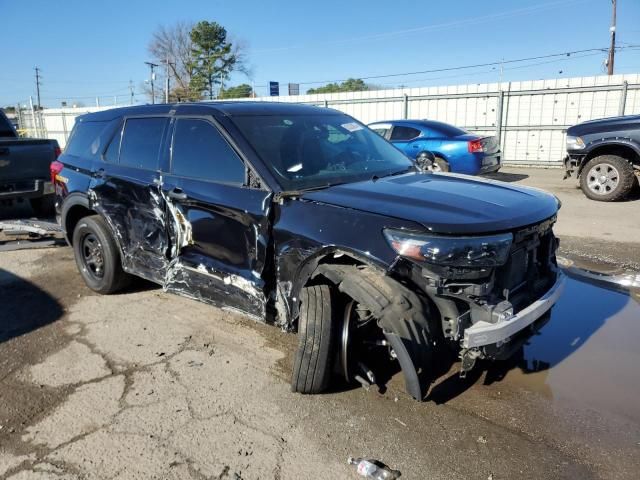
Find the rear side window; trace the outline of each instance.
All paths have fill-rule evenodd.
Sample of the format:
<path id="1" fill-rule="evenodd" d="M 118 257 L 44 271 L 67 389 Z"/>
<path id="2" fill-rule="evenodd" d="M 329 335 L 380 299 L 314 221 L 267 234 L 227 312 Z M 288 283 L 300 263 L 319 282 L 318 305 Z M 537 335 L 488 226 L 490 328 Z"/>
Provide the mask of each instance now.
<path id="1" fill-rule="evenodd" d="M 0 112 L 0 137 L 15 137 L 16 135 L 13 129 L 12 125 L 8 119 L 1 110 Z"/>
<path id="2" fill-rule="evenodd" d="M 119 155 L 120 147 L 122 136 L 122 125 L 120 125 L 113 137 L 104 155 L 104 161 L 111 163 L 117 163 Z"/>
<path id="3" fill-rule="evenodd" d="M 215 126 L 203 119 L 177 119 L 175 127 L 172 152 L 172 173 L 179 176 L 190 177 L 210 181 L 224 183 L 244 183 L 245 177 L 245 168 L 243 162 L 223 137 Z"/>
<path id="4" fill-rule="evenodd" d="M 401 126 L 395 126 L 392 131 L 390 139 L 393 141 L 406 141 L 414 139 L 420 135 L 420 130 L 411 127 Z"/>
<path id="5" fill-rule="evenodd" d="M 157 170 L 159 167 L 159 152 L 162 140 L 163 133 L 167 123 L 167 118 L 131 118 L 126 120 L 120 148 L 119 163 L 125 165 L 148 170 Z"/>
<path id="6" fill-rule="evenodd" d="M 101 145 L 101 134 L 108 122 L 96 122 L 82 121 L 75 124 L 73 131 L 70 137 L 69 142 L 65 149 L 65 154 L 80 157 L 92 157 L 97 155 L 100 150 Z"/>
<path id="7" fill-rule="evenodd" d="M 454 137 L 462 135 L 468 134 L 469 132 L 455 126 L 448 124 L 440 122 L 431 122 L 428 127 L 435 133 L 431 136 L 446 137 Z"/>

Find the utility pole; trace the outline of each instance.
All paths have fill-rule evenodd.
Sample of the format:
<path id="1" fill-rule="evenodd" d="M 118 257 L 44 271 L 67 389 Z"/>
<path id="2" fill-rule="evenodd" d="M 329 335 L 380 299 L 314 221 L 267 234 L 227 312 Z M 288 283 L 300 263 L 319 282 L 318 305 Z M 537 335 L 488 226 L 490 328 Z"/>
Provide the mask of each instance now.
<path id="1" fill-rule="evenodd" d="M 152 100 L 152 104 L 155 104 L 155 96 L 154 83 L 155 77 L 154 68 L 159 66 L 158 65 L 151 62 L 143 62 L 146 64 L 150 67 L 150 80 L 151 90 Z"/>
<path id="2" fill-rule="evenodd" d="M 133 105 L 134 99 L 134 89 L 132 80 L 129 81 L 130 97 L 130 105 Z"/>
<path id="3" fill-rule="evenodd" d="M 612 23 L 610 29 L 611 41 L 609 51 L 607 64 L 608 70 L 608 75 L 610 76 L 614 74 L 614 66 L 615 46 L 616 24 L 616 14 L 617 0 L 612 0 Z"/>
<path id="4" fill-rule="evenodd" d="M 41 107 L 40 88 L 40 79 L 41 81 L 40 70 L 36 65 L 35 70 L 36 87 L 37 93 L 37 107 L 39 111 Z"/>
<path id="5" fill-rule="evenodd" d="M 166 70 L 165 91 L 165 103 L 169 103 L 170 91 L 170 66 L 175 65 L 169 61 L 169 57 L 167 57 L 165 61 L 166 63 Z"/>

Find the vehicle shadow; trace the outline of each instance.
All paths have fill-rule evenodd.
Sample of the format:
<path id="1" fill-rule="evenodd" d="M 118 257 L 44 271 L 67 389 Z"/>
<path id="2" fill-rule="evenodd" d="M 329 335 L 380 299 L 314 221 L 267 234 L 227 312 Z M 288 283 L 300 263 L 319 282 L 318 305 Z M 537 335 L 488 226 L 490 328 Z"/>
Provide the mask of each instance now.
<path id="1" fill-rule="evenodd" d="M 54 322 L 63 316 L 64 312 L 62 305 L 53 297 L 36 285 L 6 270 L 0 268 L 0 303 L 2 310 L 0 317 L 0 343 L 4 342 L 38 329 Z"/>
<path id="2" fill-rule="evenodd" d="M 55 221 L 55 217 L 53 215 L 48 217 L 39 217 L 32 208 L 28 202 L 19 202 L 12 205 L 0 205 L 0 220 L 34 219 L 51 221 Z"/>
<path id="3" fill-rule="evenodd" d="M 518 369 L 524 374 L 549 371 L 580 349 L 598 329 L 625 307 L 629 301 L 629 295 L 588 282 L 569 277 L 563 294 L 550 313 L 550 318 L 535 332 L 507 359 L 498 361 L 481 361 L 464 379 L 456 372 L 435 383 L 426 399 L 437 404 L 446 403 L 480 382 L 484 385 L 490 385 L 504 379 L 510 371 Z M 451 371 L 454 362 L 442 365 L 443 369 L 449 367 L 444 374 Z"/>
<path id="4" fill-rule="evenodd" d="M 490 179 L 511 183 L 520 181 L 529 178 L 529 175 L 525 174 L 514 173 L 500 172 L 494 172 L 496 173 L 491 173 L 483 175 L 483 177 Z"/>

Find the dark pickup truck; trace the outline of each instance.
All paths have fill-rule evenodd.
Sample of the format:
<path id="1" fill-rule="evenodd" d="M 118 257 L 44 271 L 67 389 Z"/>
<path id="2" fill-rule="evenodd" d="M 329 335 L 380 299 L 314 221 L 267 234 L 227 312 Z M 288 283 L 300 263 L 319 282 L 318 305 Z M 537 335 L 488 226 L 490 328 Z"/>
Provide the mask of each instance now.
<path id="1" fill-rule="evenodd" d="M 60 155 L 60 149 L 56 140 L 23 138 L 19 138 L 14 128 L 4 113 L 0 109 L 0 204 L 11 204 L 17 201 L 29 200 L 33 208 L 38 215 L 48 216 L 54 213 L 54 193 L 50 170 L 50 165 Z"/>
<path id="2" fill-rule="evenodd" d="M 568 154 L 565 158 L 566 179 L 574 174 L 579 180 L 580 186 L 585 195 L 591 199 L 601 201 L 615 201 L 624 199 L 638 183 L 640 172 L 640 115 L 607 118 L 589 121 L 570 127 L 567 131 L 566 147 Z"/>
<path id="3" fill-rule="evenodd" d="M 471 369 L 478 358 L 498 359 L 514 351 L 546 317 L 563 289 L 563 276 L 555 265 L 557 241 L 552 231 L 559 205 L 557 198 L 542 191 L 456 174 L 432 173 L 364 125 L 341 112 L 309 106 L 263 102 L 222 102 L 131 107 L 89 114 L 78 119 L 65 152 L 53 166 L 59 216 L 84 281 L 92 289 L 105 295 L 123 289 L 133 274 L 162 285 L 165 290 L 233 310 L 298 333 L 299 345 L 292 376 L 292 389 L 304 393 L 322 392 L 337 371 L 343 379 L 368 385 L 384 381 L 385 373 L 395 366 L 402 369 L 409 394 L 422 400 L 431 380 L 441 368 L 442 351 L 459 353 L 462 372 Z"/>

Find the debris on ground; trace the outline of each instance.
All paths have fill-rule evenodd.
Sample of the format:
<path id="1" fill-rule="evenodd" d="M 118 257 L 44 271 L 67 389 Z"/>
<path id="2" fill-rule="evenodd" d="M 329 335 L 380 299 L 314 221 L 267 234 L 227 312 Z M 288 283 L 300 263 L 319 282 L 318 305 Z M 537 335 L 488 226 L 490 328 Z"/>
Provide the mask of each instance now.
<path id="1" fill-rule="evenodd" d="M 65 245 L 63 230 L 56 222 L 42 220 L 22 219 L 15 219 L 13 220 L 4 220 L 0 221 L 0 251 L 16 250 L 30 248 L 38 248 Z"/>
<path id="2" fill-rule="evenodd" d="M 348 463 L 356 466 L 356 470 L 359 475 L 366 478 L 376 480 L 395 480 L 401 476 L 401 472 L 390 468 L 380 461 L 371 459 L 348 457 Z"/>

